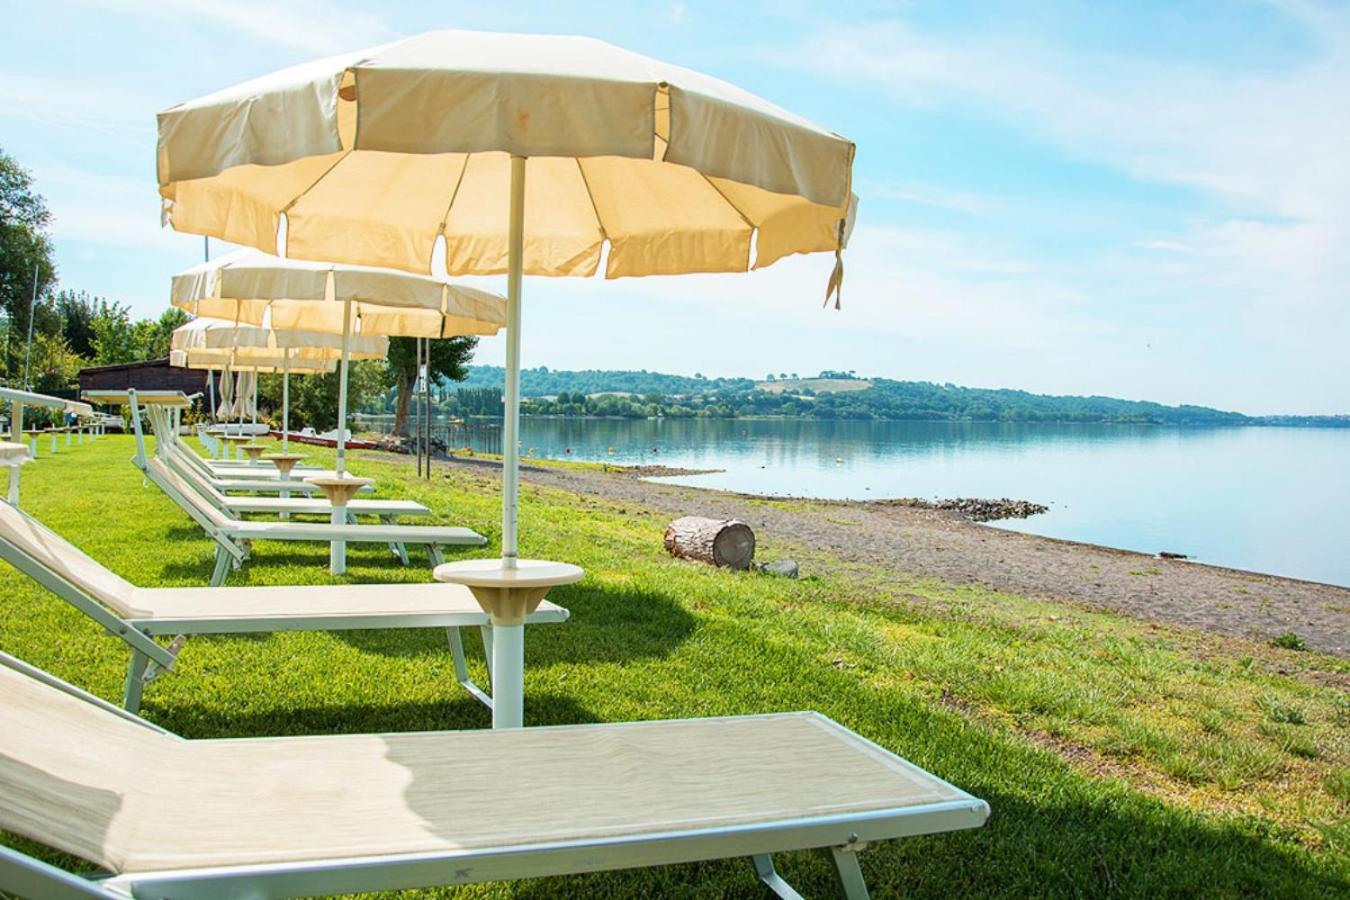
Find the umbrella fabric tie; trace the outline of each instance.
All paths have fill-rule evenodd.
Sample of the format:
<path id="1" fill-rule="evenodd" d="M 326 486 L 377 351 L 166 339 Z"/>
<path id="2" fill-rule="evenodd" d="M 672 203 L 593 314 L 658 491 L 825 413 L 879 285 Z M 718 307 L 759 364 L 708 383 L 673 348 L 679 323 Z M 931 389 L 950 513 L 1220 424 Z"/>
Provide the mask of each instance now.
<path id="1" fill-rule="evenodd" d="M 841 309 L 841 298 L 844 269 L 842 259 L 842 253 L 844 238 L 845 221 L 841 219 L 838 227 L 839 237 L 835 252 L 835 263 L 827 285 L 823 307 L 828 307 L 832 294 L 834 298 L 836 311 Z"/>

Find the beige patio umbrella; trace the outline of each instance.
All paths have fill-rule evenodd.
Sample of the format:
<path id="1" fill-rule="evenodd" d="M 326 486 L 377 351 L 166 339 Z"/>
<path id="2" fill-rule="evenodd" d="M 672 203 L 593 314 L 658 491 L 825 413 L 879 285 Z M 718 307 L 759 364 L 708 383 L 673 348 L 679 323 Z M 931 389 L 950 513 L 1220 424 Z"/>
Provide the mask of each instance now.
<path id="1" fill-rule="evenodd" d="M 517 568 L 518 420 L 522 275 L 590 276 L 605 258 L 605 277 L 745 271 L 796 253 L 834 252 L 837 260 L 825 296 L 837 295 L 855 204 L 851 192 L 852 142 L 725 82 L 588 38 L 444 31 L 431 33 L 283 70 L 165 110 L 159 115 L 158 176 L 165 220 L 177 230 L 209 235 L 289 256 L 430 271 L 440 246 L 447 274 L 508 274 L 508 321 L 501 570 Z M 523 628 L 498 628 L 494 672 L 515 670 Z M 519 696 L 503 697 L 495 683 L 494 724 L 519 724 Z"/>
<path id="2" fill-rule="evenodd" d="M 222 319 L 199 317 L 176 329 L 171 336 L 171 351 L 184 351 L 178 363 L 171 356 L 171 364 L 200 369 L 230 371 L 249 370 L 255 373 L 280 372 L 283 376 L 283 454 L 289 450 L 289 380 L 292 372 L 320 373 L 333 371 L 342 357 L 342 340 L 339 335 L 291 328 L 276 329 L 254 324 L 242 324 Z M 384 359 L 388 353 L 388 338 L 381 335 L 358 334 L 348 338 L 348 360 Z M 345 408 L 339 411 L 339 433 L 345 429 Z M 310 365 L 327 362 L 332 365 Z"/>
<path id="3" fill-rule="evenodd" d="M 388 336 L 439 338 L 466 335 L 493 335 L 505 325 L 505 299 L 488 292 L 452 284 L 445 279 L 414 275 L 403 271 L 279 258 L 252 250 L 243 250 L 199 264 L 172 278 L 170 303 L 199 317 L 212 317 L 238 330 L 240 343 L 265 340 L 274 346 L 290 346 L 298 356 L 311 358 L 336 352 L 340 363 L 337 474 L 345 472 L 345 433 L 347 397 L 347 361 L 352 358 L 383 358 L 388 352 Z M 229 341 L 229 332 L 208 327 L 201 330 Z"/>

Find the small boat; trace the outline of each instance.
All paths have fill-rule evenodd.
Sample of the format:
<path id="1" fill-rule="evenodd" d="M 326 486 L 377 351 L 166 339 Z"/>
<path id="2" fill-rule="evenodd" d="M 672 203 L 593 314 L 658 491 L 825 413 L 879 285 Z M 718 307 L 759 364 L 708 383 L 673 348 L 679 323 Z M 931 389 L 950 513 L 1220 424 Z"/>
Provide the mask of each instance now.
<path id="1" fill-rule="evenodd" d="M 336 436 L 327 434 L 321 435 L 312 433 L 292 432 L 289 435 L 289 442 L 307 445 L 335 448 L 337 444 Z M 361 450 L 377 449 L 378 445 L 371 441 L 348 439 L 345 443 L 346 449 Z M 283 438 L 282 432 L 278 430 L 273 430 L 270 435 L 278 440 Z"/>

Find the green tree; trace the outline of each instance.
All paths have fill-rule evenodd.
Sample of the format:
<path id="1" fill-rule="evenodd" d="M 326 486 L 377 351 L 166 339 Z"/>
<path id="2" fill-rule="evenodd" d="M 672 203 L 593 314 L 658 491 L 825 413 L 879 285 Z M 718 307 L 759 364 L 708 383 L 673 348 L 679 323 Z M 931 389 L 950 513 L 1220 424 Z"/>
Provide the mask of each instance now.
<path id="1" fill-rule="evenodd" d="M 397 434 L 405 433 L 413 385 L 417 376 L 417 342 L 415 338 L 397 337 L 391 339 L 387 360 L 389 379 L 397 390 L 393 431 Z M 467 367 L 477 345 L 477 337 L 456 337 L 430 341 L 430 377 L 434 383 L 444 380 L 463 381 L 468 373 Z"/>
<path id="2" fill-rule="evenodd" d="M 85 361 L 70 348 L 62 334 L 35 333 L 31 363 L 31 379 L 33 390 L 42 393 L 51 393 L 69 390 L 76 385 L 78 374 Z"/>
<path id="3" fill-rule="evenodd" d="M 136 361 L 137 353 L 136 328 L 125 305 L 105 300 L 97 300 L 91 321 L 93 360 L 96 365 L 106 365 Z"/>
<path id="4" fill-rule="evenodd" d="M 95 355 L 93 321 L 97 311 L 97 299 L 86 293 L 64 289 L 56 293 L 54 300 L 55 308 L 61 319 L 63 336 L 71 350 L 81 356 L 92 359 Z"/>
<path id="5" fill-rule="evenodd" d="M 154 320 L 147 319 L 136 322 L 133 328 L 133 340 L 135 359 L 140 360 L 160 359 L 169 356 L 173 331 L 188 321 L 190 317 L 182 309 L 170 308 L 161 314 L 159 318 Z"/>
<path id="6" fill-rule="evenodd" d="M 0 311 L 7 320 L 7 336 L 5 352 L 0 357 L 0 365 L 10 379 L 22 378 L 30 312 L 36 275 L 37 298 L 44 297 L 57 280 L 51 240 L 47 232 L 51 217 L 43 198 L 36 190 L 30 173 L 0 149 Z"/>
<path id="7" fill-rule="evenodd" d="M 338 411 L 339 373 L 291 377 L 291 425 L 293 429 L 308 426 L 322 432 L 336 428 Z M 358 361 L 350 364 L 348 383 L 348 412 L 357 411 L 377 400 L 388 387 L 388 373 L 386 367 L 378 361 Z"/>

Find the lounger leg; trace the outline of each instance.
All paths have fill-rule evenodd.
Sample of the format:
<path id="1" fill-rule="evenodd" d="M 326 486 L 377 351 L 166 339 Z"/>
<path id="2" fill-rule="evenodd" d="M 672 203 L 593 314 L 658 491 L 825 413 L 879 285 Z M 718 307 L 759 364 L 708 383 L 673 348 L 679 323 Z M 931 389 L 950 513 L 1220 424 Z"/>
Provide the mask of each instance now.
<path id="1" fill-rule="evenodd" d="M 211 587 L 221 586 L 225 581 L 229 571 L 232 557 L 223 547 L 217 547 L 215 563 L 210 583 Z"/>
<path id="2" fill-rule="evenodd" d="M 786 900 L 804 900 L 800 894 L 794 889 L 777 873 L 769 854 L 753 855 L 752 862 L 757 876 L 775 895 Z"/>
<path id="3" fill-rule="evenodd" d="M 493 637 L 493 629 L 492 624 L 488 623 L 480 626 L 480 633 L 483 645 L 490 682 L 492 675 Z"/>
<path id="4" fill-rule="evenodd" d="M 144 684 L 144 676 L 149 660 L 146 655 L 133 649 L 124 689 L 124 708 L 130 712 L 135 713 L 139 712 Z"/>
<path id="5" fill-rule="evenodd" d="M 433 568 L 443 563 L 444 559 L 441 547 L 437 544 L 428 544 L 428 554 L 430 563 Z"/>
<path id="6" fill-rule="evenodd" d="M 857 850 L 840 847 L 834 847 L 829 850 L 831 860 L 843 895 L 849 900 L 868 900 L 869 894 L 857 857 Z"/>
<path id="7" fill-rule="evenodd" d="M 447 633 L 457 679 L 462 687 L 489 709 L 493 707 L 492 698 L 471 680 L 469 676 L 459 628 L 458 626 L 448 626 Z"/>

